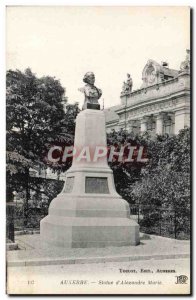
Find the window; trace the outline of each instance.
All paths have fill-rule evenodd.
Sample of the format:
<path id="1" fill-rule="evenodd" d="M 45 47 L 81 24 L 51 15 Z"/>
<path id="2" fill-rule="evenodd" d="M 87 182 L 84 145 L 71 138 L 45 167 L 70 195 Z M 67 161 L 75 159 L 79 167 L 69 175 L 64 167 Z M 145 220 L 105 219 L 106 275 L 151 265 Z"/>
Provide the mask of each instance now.
<path id="1" fill-rule="evenodd" d="M 149 119 L 147 123 L 147 131 L 155 131 L 156 125 L 156 123 L 154 119 Z"/>
<path id="2" fill-rule="evenodd" d="M 173 122 L 171 117 L 170 116 L 166 116 L 168 117 L 164 119 L 163 129 L 163 133 L 165 134 L 169 134 L 169 135 L 173 133 Z"/>

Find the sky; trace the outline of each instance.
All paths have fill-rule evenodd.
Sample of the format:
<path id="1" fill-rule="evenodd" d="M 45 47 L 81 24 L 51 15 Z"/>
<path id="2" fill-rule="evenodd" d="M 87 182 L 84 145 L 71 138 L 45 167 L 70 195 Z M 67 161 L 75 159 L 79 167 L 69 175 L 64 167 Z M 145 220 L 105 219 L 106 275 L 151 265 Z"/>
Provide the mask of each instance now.
<path id="1" fill-rule="evenodd" d="M 185 59 L 186 49 L 190 49 L 189 7 L 84 7 L 45 6 L 8 6 L 6 16 L 6 69 L 18 70 L 24 71 L 28 66 L 39 77 L 46 75 L 53 76 L 60 80 L 61 84 L 65 88 L 69 103 L 79 102 L 81 107 L 85 96 L 77 89 L 85 85 L 82 80 L 85 73 L 91 71 L 95 73 L 96 80 L 95 85 L 102 90 L 103 94 L 100 103 L 102 107 L 103 99 L 106 107 L 120 104 L 120 92 L 127 73 L 131 74 L 133 82 L 133 90 L 140 89 L 142 82 L 142 71 L 149 58 L 158 62 L 167 61 L 170 68 L 179 69 L 180 63 Z"/>

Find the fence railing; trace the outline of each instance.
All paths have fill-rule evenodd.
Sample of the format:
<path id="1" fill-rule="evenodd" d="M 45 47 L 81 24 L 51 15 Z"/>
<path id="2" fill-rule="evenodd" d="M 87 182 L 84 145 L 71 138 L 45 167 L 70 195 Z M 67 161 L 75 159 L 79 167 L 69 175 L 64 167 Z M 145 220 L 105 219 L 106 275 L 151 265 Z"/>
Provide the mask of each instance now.
<path id="1" fill-rule="evenodd" d="M 6 204 L 6 236 L 8 241 L 14 242 L 15 240 L 15 232 L 20 231 L 24 232 L 25 231 L 29 229 L 30 230 L 39 230 L 40 228 L 40 223 L 41 219 L 45 217 L 48 213 L 48 208 L 46 207 L 30 207 L 25 213 L 25 209 L 24 205 L 16 205 L 15 203 L 11 202 Z"/>
<path id="2" fill-rule="evenodd" d="M 130 205 L 130 213 L 137 221 L 140 226 L 140 231 L 150 234 L 154 234 L 167 237 L 178 239 L 190 239 L 190 209 L 186 207 L 181 207 L 177 209 L 167 208 L 162 207 L 158 206 L 148 205 Z"/>
<path id="3" fill-rule="evenodd" d="M 186 207 L 181 207 L 177 209 L 163 208 L 163 207 L 148 205 L 130 205 L 130 213 L 132 218 L 136 219 L 136 220 L 140 226 L 140 231 L 145 233 L 158 235 L 178 239 L 190 239 L 190 209 Z M 44 207 L 40 208 L 36 207 L 28 209 L 28 213 L 25 217 L 24 206 L 15 206 L 12 202 L 7 205 L 7 215 L 6 224 L 7 238 L 14 242 L 14 231 L 23 231 L 27 229 L 32 229 L 39 230 L 40 224 L 41 219 L 48 214 L 48 208 Z"/>

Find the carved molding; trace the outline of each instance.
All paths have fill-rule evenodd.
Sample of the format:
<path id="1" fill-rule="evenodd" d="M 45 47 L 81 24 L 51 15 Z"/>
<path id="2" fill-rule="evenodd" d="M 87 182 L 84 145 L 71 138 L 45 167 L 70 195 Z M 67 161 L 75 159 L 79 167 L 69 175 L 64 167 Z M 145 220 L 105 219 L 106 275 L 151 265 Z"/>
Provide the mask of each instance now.
<path id="1" fill-rule="evenodd" d="M 136 109 L 131 111 L 127 112 L 127 116 L 129 117 L 136 116 L 140 114 L 148 114 L 149 112 L 153 112 L 152 113 L 156 111 L 156 112 L 160 112 L 164 110 L 164 109 L 171 108 L 175 108 L 178 102 L 177 98 L 166 102 L 163 102 L 154 104 L 146 105 L 145 107 Z M 121 120 L 122 118 L 124 114 L 121 114 Z"/>

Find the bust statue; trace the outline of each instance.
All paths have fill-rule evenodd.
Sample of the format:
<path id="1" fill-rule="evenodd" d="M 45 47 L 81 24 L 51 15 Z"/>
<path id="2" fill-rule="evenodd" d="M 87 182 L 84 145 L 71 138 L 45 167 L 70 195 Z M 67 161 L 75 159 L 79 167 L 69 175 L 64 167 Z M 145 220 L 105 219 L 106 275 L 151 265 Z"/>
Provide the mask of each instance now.
<path id="1" fill-rule="evenodd" d="M 93 72 L 87 72 L 84 76 L 83 81 L 86 83 L 84 87 L 78 90 L 85 94 L 83 95 L 85 96 L 84 103 L 82 108 L 83 110 L 87 108 L 101 109 L 100 108 L 100 106 L 98 102 L 98 99 L 101 97 L 102 93 L 101 89 L 99 89 L 94 85 L 95 81 L 95 76 Z M 91 105 L 88 105 L 89 104 Z"/>

